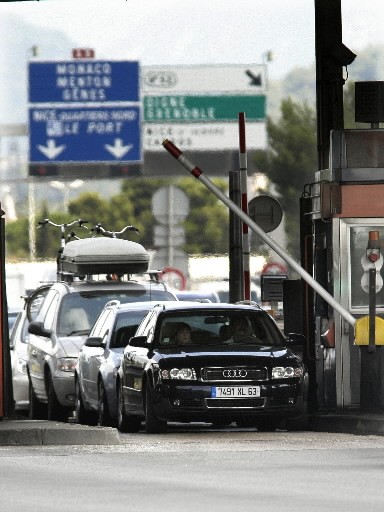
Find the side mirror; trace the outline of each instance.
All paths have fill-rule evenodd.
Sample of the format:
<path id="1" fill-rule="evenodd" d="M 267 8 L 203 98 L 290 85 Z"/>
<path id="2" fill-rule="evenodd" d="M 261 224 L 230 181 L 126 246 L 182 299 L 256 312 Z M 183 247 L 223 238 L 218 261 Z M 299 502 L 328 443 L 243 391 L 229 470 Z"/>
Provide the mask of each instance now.
<path id="1" fill-rule="evenodd" d="M 33 321 L 29 324 L 28 328 L 28 332 L 31 334 L 48 338 L 51 336 L 52 332 L 53 331 L 49 329 L 45 329 L 44 326 L 43 322 Z"/>
<path id="2" fill-rule="evenodd" d="M 149 346 L 147 336 L 133 336 L 129 341 L 128 346 L 133 347 L 144 348 L 148 348 L 149 350 Z"/>
<path id="3" fill-rule="evenodd" d="M 103 341 L 103 338 L 99 337 L 88 337 L 85 342 L 83 346 L 99 348 L 104 348 L 105 344 Z"/>

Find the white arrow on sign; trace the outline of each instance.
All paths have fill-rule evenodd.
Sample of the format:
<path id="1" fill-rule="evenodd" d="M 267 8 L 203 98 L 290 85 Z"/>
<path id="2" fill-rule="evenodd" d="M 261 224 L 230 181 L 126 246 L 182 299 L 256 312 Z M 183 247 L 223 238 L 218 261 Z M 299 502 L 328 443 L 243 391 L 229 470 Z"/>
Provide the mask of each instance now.
<path id="1" fill-rule="evenodd" d="M 132 144 L 129 144 L 125 146 L 124 147 L 122 139 L 118 138 L 114 141 L 114 146 L 107 144 L 104 146 L 109 152 L 117 158 L 120 158 L 126 154 L 133 146 Z"/>
<path id="2" fill-rule="evenodd" d="M 45 156 L 51 160 L 55 158 L 67 147 L 65 145 L 57 146 L 56 145 L 55 140 L 51 139 L 47 139 L 47 146 L 39 145 L 37 145 L 37 147 Z"/>

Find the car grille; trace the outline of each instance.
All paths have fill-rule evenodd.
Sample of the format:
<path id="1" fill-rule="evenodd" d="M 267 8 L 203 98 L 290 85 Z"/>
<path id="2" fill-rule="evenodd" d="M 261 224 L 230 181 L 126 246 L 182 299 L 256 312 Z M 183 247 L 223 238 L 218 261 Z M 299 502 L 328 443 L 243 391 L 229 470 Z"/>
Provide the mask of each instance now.
<path id="1" fill-rule="evenodd" d="M 243 382 L 250 381 L 264 381 L 268 379 L 268 370 L 264 367 L 209 367 L 201 369 L 201 380 L 207 382 L 239 381 Z"/>
<path id="2" fill-rule="evenodd" d="M 178 407 L 187 408 L 203 408 L 204 404 L 203 399 L 181 399 L 179 404 Z"/>
<path id="3" fill-rule="evenodd" d="M 265 402 L 264 398 L 241 399 L 221 398 L 210 398 L 206 400 L 207 408 L 223 408 L 230 409 L 228 408 L 245 409 L 243 408 L 250 409 L 259 408 L 264 407 Z"/>

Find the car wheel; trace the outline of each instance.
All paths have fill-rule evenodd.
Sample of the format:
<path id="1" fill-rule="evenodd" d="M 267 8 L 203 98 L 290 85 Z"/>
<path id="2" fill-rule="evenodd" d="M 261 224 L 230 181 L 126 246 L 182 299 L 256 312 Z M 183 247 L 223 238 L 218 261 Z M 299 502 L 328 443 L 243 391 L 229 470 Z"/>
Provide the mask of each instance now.
<path id="1" fill-rule="evenodd" d="M 148 382 L 146 384 L 145 409 L 145 425 L 147 433 L 162 433 L 166 432 L 167 428 L 167 422 L 164 420 L 160 420 L 157 416 L 154 410 L 152 400 L 152 394 Z"/>
<path id="2" fill-rule="evenodd" d="M 122 383 L 120 383 L 118 387 L 117 394 L 118 413 L 117 422 L 117 427 L 120 432 L 125 433 L 135 433 L 139 431 L 141 426 L 141 420 L 139 416 L 127 415 L 124 410 L 124 400 L 122 388 Z"/>
<path id="3" fill-rule="evenodd" d="M 98 425 L 103 426 L 114 426 L 114 422 L 111 417 L 109 413 L 109 408 L 106 394 L 104 385 L 101 380 L 98 385 Z"/>
<path id="4" fill-rule="evenodd" d="M 41 419 L 39 420 L 47 419 L 47 406 L 38 400 L 33 389 L 31 381 L 29 379 L 29 418 L 32 419 Z"/>
<path id="5" fill-rule="evenodd" d="M 76 423 L 84 425 L 88 425 L 93 426 L 97 424 L 97 417 L 95 413 L 91 411 L 86 410 L 83 399 L 79 383 L 76 380 L 76 396 L 75 415 L 75 419 Z"/>
<path id="6" fill-rule="evenodd" d="M 48 420 L 55 421 L 60 421 L 65 422 L 68 420 L 69 412 L 67 408 L 62 407 L 57 398 L 57 396 L 54 388 L 52 375 L 49 372 L 47 380 L 48 409 L 48 415 L 47 413 Z"/>

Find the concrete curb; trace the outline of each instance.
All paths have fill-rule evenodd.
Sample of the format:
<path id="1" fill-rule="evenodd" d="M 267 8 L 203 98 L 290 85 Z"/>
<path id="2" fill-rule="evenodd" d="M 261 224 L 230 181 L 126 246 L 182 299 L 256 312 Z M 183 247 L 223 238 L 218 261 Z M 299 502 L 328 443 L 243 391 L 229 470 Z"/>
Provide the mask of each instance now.
<path id="1" fill-rule="evenodd" d="M 121 444 L 119 432 L 115 429 L 110 427 L 91 427 L 82 425 L 50 422 L 36 420 L 32 421 L 24 420 L 4 420 L 0 422 L 0 446 L 38 446 L 61 445 L 117 445 Z"/>
<path id="2" fill-rule="evenodd" d="M 118 445 L 122 444 L 119 431 L 111 427 L 98 427 L 67 423 L 57 423 L 52 421 L 21 419 L 4 419 L 0 420 L 0 446 L 37 446 L 70 445 Z M 317 432 L 343 433 L 359 435 L 384 435 L 384 415 L 376 414 L 359 415 L 339 414 L 315 414 L 310 416 L 309 430 Z"/>

